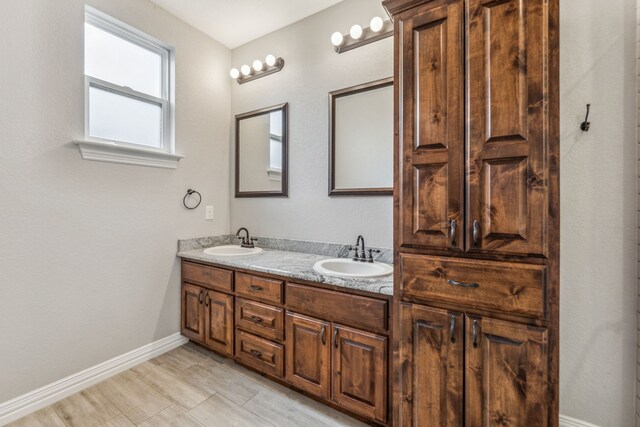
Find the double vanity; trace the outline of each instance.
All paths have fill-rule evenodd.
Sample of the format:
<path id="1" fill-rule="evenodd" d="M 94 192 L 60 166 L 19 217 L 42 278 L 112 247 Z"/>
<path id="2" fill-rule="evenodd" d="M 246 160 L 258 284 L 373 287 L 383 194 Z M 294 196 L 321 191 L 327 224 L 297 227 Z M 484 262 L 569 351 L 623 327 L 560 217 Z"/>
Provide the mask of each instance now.
<path id="1" fill-rule="evenodd" d="M 267 238 L 259 238 L 259 248 L 250 239 L 248 234 L 239 246 L 235 235 L 180 241 L 178 255 L 182 260 L 181 331 L 186 337 L 253 370 L 366 421 L 387 425 L 389 408 L 390 313 L 393 285 L 390 250 L 365 249 L 363 239 L 358 247 Z"/>

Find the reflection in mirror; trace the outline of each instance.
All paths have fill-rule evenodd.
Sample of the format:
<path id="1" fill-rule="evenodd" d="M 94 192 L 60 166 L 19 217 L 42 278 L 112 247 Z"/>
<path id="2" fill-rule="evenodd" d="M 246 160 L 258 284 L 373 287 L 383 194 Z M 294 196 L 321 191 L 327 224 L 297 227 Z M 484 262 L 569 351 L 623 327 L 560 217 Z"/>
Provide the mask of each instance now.
<path id="1" fill-rule="evenodd" d="M 329 96 L 330 113 L 329 172 L 329 195 L 393 195 L 393 78 L 388 78 L 332 92 Z"/>
<path id="2" fill-rule="evenodd" d="M 236 197 L 264 197 L 287 196 L 288 185 L 287 180 L 287 104 L 285 104 L 254 111 L 236 116 Z"/>

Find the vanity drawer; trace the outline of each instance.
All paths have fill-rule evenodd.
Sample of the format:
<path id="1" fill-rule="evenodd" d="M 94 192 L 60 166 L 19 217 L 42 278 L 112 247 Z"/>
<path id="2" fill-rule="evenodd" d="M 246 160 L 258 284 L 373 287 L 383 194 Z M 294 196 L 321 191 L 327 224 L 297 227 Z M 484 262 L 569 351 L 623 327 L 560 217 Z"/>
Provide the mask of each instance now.
<path id="1" fill-rule="evenodd" d="M 282 292 L 283 282 L 281 281 L 266 278 L 243 273 L 236 273 L 236 291 L 237 295 L 243 296 L 260 301 L 274 303 L 278 304 L 282 303 Z"/>
<path id="2" fill-rule="evenodd" d="M 247 365 L 267 374 L 282 378 L 284 375 L 284 354 L 282 345 L 256 336 L 240 330 L 236 330 L 236 359 Z"/>
<path id="3" fill-rule="evenodd" d="M 236 326 L 245 330 L 270 339 L 278 340 L 282 340 L 284 336 L 284 309 L 245 299 L 238 297 L 236 300 L 236 308 L 235 312 L 236 318 Z"/>
<path id="4" fill-rule="evenodd" d="M 388 301 L 367 297 L 291 283 L 287 283 L 286 292 L 286 308 L 299 313 L 306 314 L 326 320 L 343 323 L 352 326 L 357 326 L 377 331 L 386 331 L 388 327 Z"/>
<path id="5" fill-rule="evenodd" d="M 233 288 L 233 272 L 231 271 L 209 266 L 183 261 L 182 264 L 182 281 L 201 285 L 207 287 L 225 291 L 232 292 Z"/>
<path id="6" fill-rule="evenodd" d="M 543 319 L 545 314 L 544 303 L 546 266 L 503 262 L 453 259 L 415 255 L 401 255 L 402 281 L 402 295 L 423 299 L 463 305 L 496 311 L 518 314 Z"/>

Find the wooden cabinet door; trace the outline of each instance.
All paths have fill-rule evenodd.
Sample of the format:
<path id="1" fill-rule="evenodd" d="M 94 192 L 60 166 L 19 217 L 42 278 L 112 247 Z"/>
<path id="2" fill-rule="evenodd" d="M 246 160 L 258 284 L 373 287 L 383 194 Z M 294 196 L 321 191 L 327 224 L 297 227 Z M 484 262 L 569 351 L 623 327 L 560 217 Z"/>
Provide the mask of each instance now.
<path id="1" fill-rule="evenodd" d="M 330 384 L 330 360 L 329 323 L 323 321 L 293 313 L 287 312 L 286 319 L 286 363 L 285 368 L 287 381 L 292 385 L 318 397 L 329 398 Z"/>
<path id="2" fill-rule="evenodd" d="M 234 327 L 233 296 L 214 291 L 209 290 L 205 292 L 204 302 L 206 327 L 205 344 L 210 348 L 218 352 L 228 355 L 233 356 L 234 341 L 233 339 Z"/>
<path id="3" fill-rule="evenodd" d="M 205 290 L 197 286 L 183 283 L 181 289 L 181 331 L 183 335 L 192 340 L 202 343 L 205 341 L 205 318 L 202 306 Z"/>
<path id="4" fill-rule="evenodd" d="M 475 318 L 467 317 L 466 322 L 466 426 L 493 426 L 498 425 L 521 426 L 538 426 L 543 427 L 548 425 L 547 408 L 547 362 L 548 358 L 547 331 L 539 328 L 486 318 Z"/>
<path id="5" fill-rule="evenodd" d="M 548 98 L 549 22 L 547 0 L 468 0 L 467 45 L 468 122 L 467 233 L 467 250 L 509 254 L 546 255 L 546 230 L 548 219 L 548 139 L 550 126 Z"/>
<path id="6" fill-rule="evenodd" d="M 350 411 L 386 423 L 387 413 L 387 393 L 388 385 L 387 368 L 388 358 L 386 337 L 338 325 L 332 323 L 332 400 Z"/>
<path id="7" fill-rule="evenodd" d="M 464 125 L 463 4 L 462 0 L 437 1 L 420 7 L 401 17 L 398 21 L 402 50 L 397 52 L 399 65 L 398 92 L 401 106 L 399 147 L 402 169 L 398 175 L 399 179 L 401 245 L 459 249 L 463 248 L 464 226 L 461 215 L 464 198 Z"/>
<path id="8" fill-rule="evenodd" d="M 462 314 L 411 304 L 403 303 L 400 307 L 400 330 L 397 338 L 400 342 L 399 363 L 400 374 L 399 395 L 400 413 L 396 425 L 401 426 L 461 426 L 463 422 L 464 323 Z"/>

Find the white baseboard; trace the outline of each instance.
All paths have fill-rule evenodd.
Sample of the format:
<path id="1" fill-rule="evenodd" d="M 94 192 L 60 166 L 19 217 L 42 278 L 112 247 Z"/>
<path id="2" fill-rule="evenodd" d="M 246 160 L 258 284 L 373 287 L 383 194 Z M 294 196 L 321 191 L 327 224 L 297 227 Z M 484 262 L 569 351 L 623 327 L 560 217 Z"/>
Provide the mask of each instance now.
<path id="1" fill-rule="evenodd" d="M 581 420 L 574 418 L 562 415 L 560 415 L 560 424 L 559 422 L 560 427 L 598 427 L 597 425 Z"/>
<path id="2" fill-rule="evenodd" d="M 47 406 L 132 367 L 147 360 L 151 359 L 186 343 L 188 339 L 178 333 L 169 336 L 109 360 L 13 399 L 0 404 L 0 426 L 16 420 L 37 410 Z"/>

